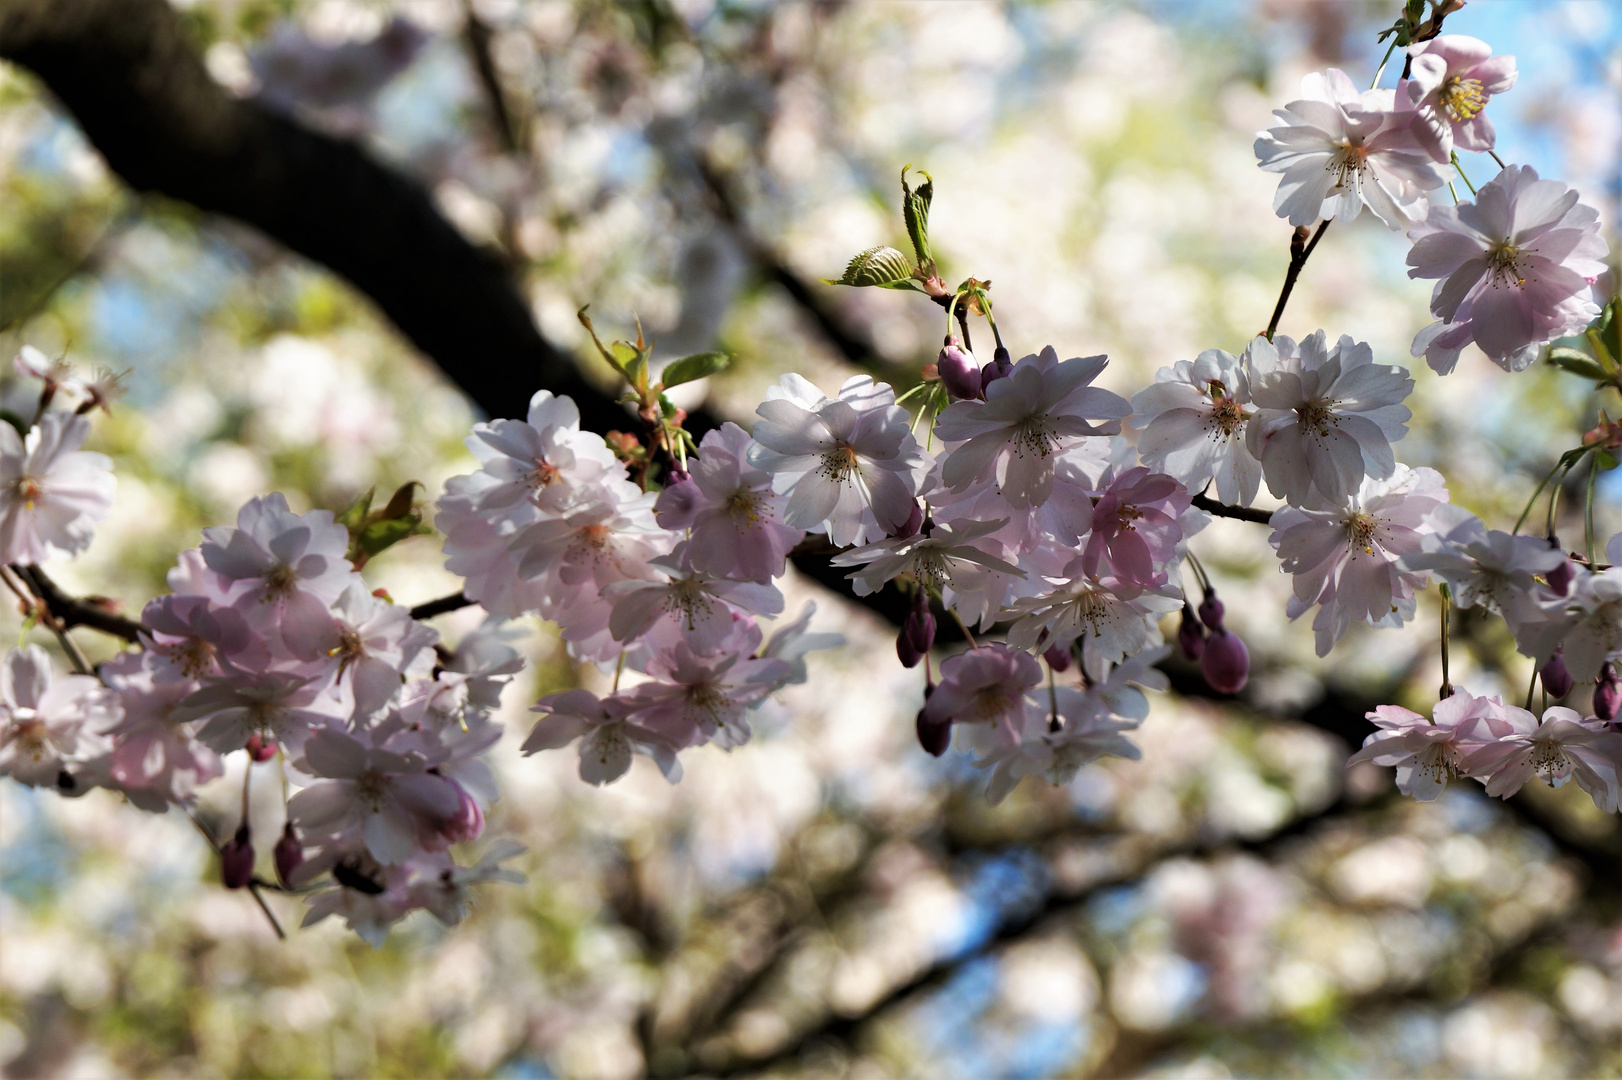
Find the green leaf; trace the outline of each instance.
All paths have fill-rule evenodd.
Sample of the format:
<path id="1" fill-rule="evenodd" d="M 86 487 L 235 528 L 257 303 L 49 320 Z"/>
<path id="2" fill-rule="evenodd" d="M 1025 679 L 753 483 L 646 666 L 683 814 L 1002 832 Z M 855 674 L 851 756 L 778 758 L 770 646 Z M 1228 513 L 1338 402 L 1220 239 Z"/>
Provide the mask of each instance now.
<path id="1" fill-rule="evenodd" d="M 1608 450 L 1599 450 L 1596 455 L 1596 464 L 1603 470 L 1608 470 L 1615 469 L 1619 463 L 1617 458 Z"/>
<path id="2" fill-rule="evenodd" d="M 430 534 L 433 530 L 421 521 L 420 517 L 414 513 L 403 517 L 377 521 L 367 525 L 358 538 L 358 547 L 369 557 L 374 557 L 393 545 L 414 535 Z"/>
<path id="3" fill-rule="evenodd" d="M 895 283 L 909 279 L 914 271 L 903 252 L 882 244 L 862 252 L 853 258 L 847 266 L 841 278 L 837 280 L 823 279 L 826 283 L 859 287 L 880 286 L 895 287 Z"/>
<path id="4" fill-rule="evenodd" d="M 903 191 L 903 214 L 907 230 L 919 265 L 926 266 L 933 262 L 928 235 L 928 216 L 933 194 L 933 181 L 929 173 L 919 170 L 927 181 L 916 189 L 909 189 L 906 178 L 910 165 L 903 168 L 901 176 L 901 184 Z"/>
<path id="5" fill-rule="evenodd" d="M 336 516 L 336 523 L 342 525 L 352 533 L 361 528 L 369 513 L 376 491 L 375 487 L 369 489 L 356 498 L 346 509 Z"/>
<path id="6" fill-rule="evenodd" d="M 661 378 L 662 384 L 666 389 L 697 380 L 724 371 L 730 366 L 731 360 L 727 354 L 720 352 L 704 352 L 673 361 L 664 368 Z"/>
<path id="7" fill-rule="evenodd" d="M 414 499 L 415 489 L 422 486 L 418 481 L 409 481 L 396 490 L 383 510 L 378 513 L 379 520 L 391 520 L 406 517 L 414 512 Z"/>
<path id="8" fill-rule="evenodd" d="M 899 280 L 880 284 L 876 287 L 901 291 L 913 291 L 924 295 L 928 295 L 927 291 L 911 278 Z"/>
<path id="9" fill-rule="evenodd" d="M 1608 376 L 1603 368 L 1584 351 L 1565 346 L 1549 348 L 1547 360 L 1564 370 L 1595 381 L 1604 381 Z"/>
<path id="10" fill-rule="evenodd" d="M 1580 462 L 1582 458 L 1596 448 L 1591 445 L 1584 445 L 1572 449 L 1563 454 L 1559 460 L 1559 464 L 1565 468 L 1570 469 Z"/>

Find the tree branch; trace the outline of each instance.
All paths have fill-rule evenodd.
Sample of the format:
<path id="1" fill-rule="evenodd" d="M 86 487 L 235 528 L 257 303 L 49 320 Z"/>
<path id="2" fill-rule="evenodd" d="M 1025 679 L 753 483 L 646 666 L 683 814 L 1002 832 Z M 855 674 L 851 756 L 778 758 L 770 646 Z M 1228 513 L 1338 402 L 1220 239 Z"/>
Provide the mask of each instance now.
<path id="1" fill-rule="evenodd" d="M 1213 500 L 1201 494 L 1196 494 L 1191 498 L 1194 507 L 1216 516 L 1262 524 L 1270 524 L 1271 518 L 1274 512 L 1258 508 L 1233 506 Z"/>

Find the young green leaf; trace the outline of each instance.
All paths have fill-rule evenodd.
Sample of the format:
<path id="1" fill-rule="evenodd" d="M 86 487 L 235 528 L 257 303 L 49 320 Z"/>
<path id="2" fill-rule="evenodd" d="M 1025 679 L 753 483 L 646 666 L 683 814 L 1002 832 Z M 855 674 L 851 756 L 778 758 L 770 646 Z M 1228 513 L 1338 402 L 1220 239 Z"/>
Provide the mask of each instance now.
<path id="1" fill-rule="evenodd" d="M 933 181 L 929 173 L 921 169 L 919 173 L 926 178 L 926 182 L 915 189 L 909 188 L 906 177 L 910 165 L 903 168 L 901 178 L 903 193 L 903 216 L 919 266 L 929 266 L 933 261 L 928 235 L 928 216 L 933 194 Z"/>
<path id="2" fill-rule="evenodd" d="M 909 287 L 913 268 L 903 253 L 891 247 L 880 245 L 861 252 L 851 260 L 840 280 L 823 279 L 826 283 L 859 287 Z"/>
<path id="3" fill-rule="evenodd" d="M 673 361 L 664 368 L 661 378 L 662 384 L 666 389 L 725 371 L 730 365 L 730 358 L 727 354 L 719 352 L 704 352 Z"/>

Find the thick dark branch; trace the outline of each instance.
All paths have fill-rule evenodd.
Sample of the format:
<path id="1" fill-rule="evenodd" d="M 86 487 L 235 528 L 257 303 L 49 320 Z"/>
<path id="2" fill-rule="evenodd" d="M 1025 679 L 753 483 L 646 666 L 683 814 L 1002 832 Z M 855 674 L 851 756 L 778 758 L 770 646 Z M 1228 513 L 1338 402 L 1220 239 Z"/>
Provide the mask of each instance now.
<path id="1" fill-rule="evenodd" d="M 442 614 L 472 606 L 475 602 L 465 596 L 463 592 L 459 591 L 457 593 L 422 603 L 413 607 L 410 612 L 412 618 L 418 620 L 426 620 Z"/>
<path id="2" fill-rule="evenodd" d="M 375 162 L 357 144 L 315 133 L 251 101 L 237 101 L 213 82 L 186 40 L 176 14 L 164 0 L 0 0 L 0 55 L 32 70 L 69 109 L 112 169 L 138 190 L 155 192 L 244 222 L 349 280 L 490 416 L 521 416 L 537 386 L 575 397 L 586 426 L 599 430 L 628 426 L 625 411 L 583 379 L 570 358 L 542 338 L 525 303 L 498 260 L 473 247 L 439 212 L 421 185 Z"/>
<path id="3" fill-rule="evenodd" d="M 1274 511 L 1265 510 L 1258 508 L 1233 506 L 1216 501 L 1198 493 L 1191 499 L 1194 507 L 1216 516 L 1262 524 L 1269 524 Z"/>
<path id="4" fill-rule="evenodd" d="M 93 602 L 67 596 L 38 566 L 17 567 L 17 572 L 65 629 L 81 626 L 87 626 L 132 643 L 140 644 L 141 624 L 116 613 Z"/>

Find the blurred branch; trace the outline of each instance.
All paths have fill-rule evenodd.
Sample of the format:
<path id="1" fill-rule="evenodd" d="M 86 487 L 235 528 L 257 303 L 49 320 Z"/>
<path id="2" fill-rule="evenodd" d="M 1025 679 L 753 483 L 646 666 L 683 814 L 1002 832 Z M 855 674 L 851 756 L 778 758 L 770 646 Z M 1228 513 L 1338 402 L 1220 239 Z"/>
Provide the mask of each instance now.
<path id="1" fill-rule="evenodd" d="M 64 630 L 77 626 L 86 626 L 135 644 L 140 644 L 141 624 L 92 601 L 77 599 L 66 595 L 39 566 L 20 566 L 15 569 L 42 604 L 61 625 Z"/>
<path id="2" fill-rule="evenodd" d="M 519 152 L 522 147 L 521 126 L 509 107 L 491 51 L 493 31 L 479 16 L 472 0 L 463 0 L 464 18 L 464 35 L 473 60 L 475 69 L 491 111 L 492 126 L 503 149 L 509 153 Z"/>

